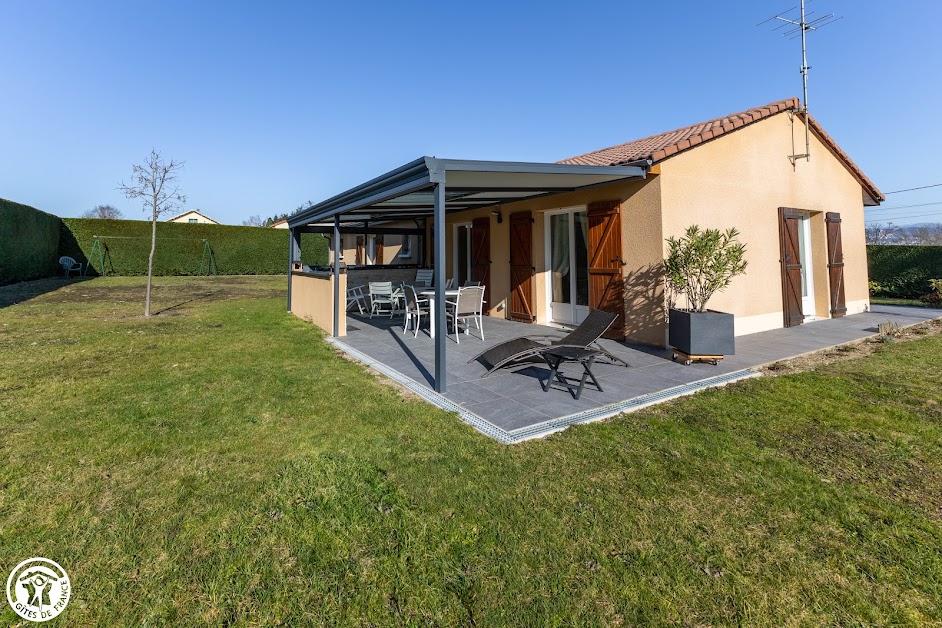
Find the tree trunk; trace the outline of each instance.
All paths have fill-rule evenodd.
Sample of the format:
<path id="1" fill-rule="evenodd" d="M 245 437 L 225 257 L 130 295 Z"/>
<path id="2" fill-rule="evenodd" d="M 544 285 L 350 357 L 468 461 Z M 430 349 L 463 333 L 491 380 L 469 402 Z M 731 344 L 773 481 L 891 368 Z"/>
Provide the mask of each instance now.
<path id="1" fill-rule="evenodd" d="M 157 211 L 155 205 L 152 217 L 152 239 L 150 252 L 148 262 L 148 271 L 145 306 L 145 317 L 149 317 L 151 314 L 151 301 L 152 281 L 153 265 L 156 243 L 156 233 Z"/>

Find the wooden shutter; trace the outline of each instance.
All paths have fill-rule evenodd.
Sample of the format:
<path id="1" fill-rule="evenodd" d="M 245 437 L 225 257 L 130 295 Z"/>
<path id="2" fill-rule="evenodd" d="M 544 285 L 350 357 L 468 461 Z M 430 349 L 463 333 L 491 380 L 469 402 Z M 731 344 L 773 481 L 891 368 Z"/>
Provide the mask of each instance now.
<path id="1" fill-rule="evenodd" d="M 381 265 L 385 263 L 384 256 L 384 244 L 383 235 L 374 235 L 375 243 L 375 253 L 374 264 L 378 264 Z"/>
<path id="2" fill-rule="evenodd" d="M 481 217 L 473 220 L 471 234 L 471 280 L 480 282 L 485 288 L 485 299 L 493 302 L 493 298 L 490 294 L 490 269 L 491 265 L 490 252 L 490 217 Z M 489 310 L 485 309 L 485 314 Z"/>
<path id="3" fill-rule="evenodd" d="M 364 236 L 356 236 L 356 252 L 354 261 L 355 265 L 365 265 L 364 244 Z"/>
<path id="4" fill-rule="evenodd" d="M 625 336 L 625 304 L 623 275 L 622 271 L 624 264 L 622 260 L 620 200 L 589 203 L 587 210 L 588 225 L 589 289 L 589 304 L 591 309 L 597 309 L 616 314 L 617 318 L 605 335 L 606 338 L 622 340 Z"/>
<path id="5" fill-rule="evenodd" d="M 828 261 L 830 296 L 830 317 L 840 317 L 845 315 L 847 310 L 845 300 L 844 280 L 843 276 L 844 266 L 842 247 L 840 214 L 835 212 L 827 212 L 826 217 L 826 228 L 828 244 Z"/>
<path id="6" fill-rule="evenodd" d="M 511 320 L 530 323 L 535 320 L 533 305 L 534 301 L 534 280 L 535 268 L 533 262 L 532 240 L 533 224 L 531 212 L 526 211 L 510 214 L 510 284 L 511 288 L 510 303 L 510 316 Z"/>
<path id="7" fill-rule="evenodd" d="M 779 208 L 780 224 L 780 250 L 782 269 L 783 306 L 784 326 L 789 327 L 799 325 L 803 322 L 801 273 L 802 268 L 799 244 L 799 233 L 801 216 L 794 210 L 790 208 Z"/>

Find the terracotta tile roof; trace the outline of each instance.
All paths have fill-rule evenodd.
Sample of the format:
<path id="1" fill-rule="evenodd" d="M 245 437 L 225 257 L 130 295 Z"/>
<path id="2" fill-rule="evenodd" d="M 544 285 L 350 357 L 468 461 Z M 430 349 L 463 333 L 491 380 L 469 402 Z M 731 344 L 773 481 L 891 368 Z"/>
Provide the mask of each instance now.
<path id="1" fill-rule="evenodd" d="M 789 110 L 797 110 L 800 106 L 799 98 L 790 98 L 704 122 L 562 160 L 558 163 L 585 165 L 623 165 L 642 160 L 649 160 L 656 164 L 674 155 L 758 121 Z M 866 192 L 876 201 L 884 201 L 885 197 L 874 184 L 823 129 L 813 116 L 809 116 L 812 130 L 821 142 L 825 144 L 859 181 Z"/>

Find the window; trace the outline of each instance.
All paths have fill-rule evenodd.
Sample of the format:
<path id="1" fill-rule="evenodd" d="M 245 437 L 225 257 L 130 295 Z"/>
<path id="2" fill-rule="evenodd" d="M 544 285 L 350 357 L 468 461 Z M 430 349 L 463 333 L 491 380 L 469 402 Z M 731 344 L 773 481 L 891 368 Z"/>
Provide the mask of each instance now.
<path id="1" fill-rule="evenodd" d="M 413 256 L 412 247 L 412 236 L 405 235 L 407 236 L 402 236 L 402 244 L 399 252 L 397 257 L 404 258 L 408 258 Z"/>
<path id="2" fill-rule="evenodd" d="M 189 218 L 188 221 L 188 223 L 198 223 L 198 219 L 196 218 Z"/>

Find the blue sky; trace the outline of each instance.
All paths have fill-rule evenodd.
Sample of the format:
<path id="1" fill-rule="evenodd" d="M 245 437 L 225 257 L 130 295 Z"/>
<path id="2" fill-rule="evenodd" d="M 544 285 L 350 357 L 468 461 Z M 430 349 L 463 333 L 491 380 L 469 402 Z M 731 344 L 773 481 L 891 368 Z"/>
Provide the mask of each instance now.
<path id="1" fill-rule="evenodd" d="M 128 218 L 144 218 L 139 206 L 123 198 L 114 188 L 153 147 L 187 164 L 180 182 L 192 206 L 228 224 L 291 210 L 308 200 L 318 201 L 421 155 L 473 159 L 552 161 L 801 93 L 799 45 L 755 24 L 798 0 L 636 3 L 632 2 L 349 2 L 345 3 L 67 2 L 0 0 L 0 196 L 72 217 L 101 202 L 117 205 Z M 811 113 L 884 191 L 942 182 L 942 128 L 934 114 L 942 100 L 942 46 L 938 46 L 942 1 L 897 3 L 812 0 L 807 10 L 844 15 L 842 20 L 809 37 Z M 868 212 L 902 223 L 942 219 L 942 203 L 919 208 Z M 942 201 L 941 188 L 888 196 L 886 208 Z"/>

